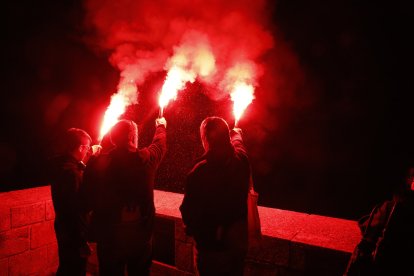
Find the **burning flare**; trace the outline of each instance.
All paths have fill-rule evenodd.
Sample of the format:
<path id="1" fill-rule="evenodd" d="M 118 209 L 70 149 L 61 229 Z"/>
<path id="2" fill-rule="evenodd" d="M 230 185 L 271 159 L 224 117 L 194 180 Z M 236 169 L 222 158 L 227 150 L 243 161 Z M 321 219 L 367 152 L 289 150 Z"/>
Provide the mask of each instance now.
<path id="1" fill-rule="evenodd" d="M 105 112 L 103 122 L 101 126 L 99 138 L 98 140 L 101 141 L 103 137 L 117 122 L 119 118 L 125 111 L 127 106 L 137 102 L 137 89 L 134 83 L 130 82 L 125 82 L 120 84 L 120 88 L 117 93 L 112 95 L 110 104 Z"/>
<path id="2" fill-rule="evenodd" d="M 180 45 L 174 48 L 174 54 L 168 61 L 166 67 L 168 71 L 159 99 L 160 115 L 162 118 L 164 109 L 171 99 L 175 99 L 179 90 L 182 90 L 187 82 L 193 83 L 197 77 L 203 79 L 207 79 L 213 75 L 215 71 L 215 58 L 212 52 L 208 38 L 206 35 L 196 31 L 190 31 L 185 34 Z"/>
<path id="3" fill-rule="evenodd" d="M 236 126 L 243 113 L 249 104 L 253 101 L 254 97 L 254 87 L 253 85 L 256 74 L 257 69 L 255 65 L 252 61 L 244 61 L 236 64 L 226 72 L 225 79 L 221 82 L 224 88 L 230 95 L 232 101 L 234 102 L 233 111 L 235 118 L 235 126 Z"/>
<path id="4" fill-rule="evenodd" d="M 235 126 L 237 126 L 238 122 L 248 105 L 252 102 L 254 98 L 253 93 L 254 95 L 254 87 L 245 83 L 235 83 L 232 91 L 230 95 L 231 99 L 234 103 L 233 109 L 233 113 L 235 117 Z"/>
<path id="5" fill-rule="evenodd" d="M 164 107 L 168 104 L 171 99 L 175 99 L 177 95 L 178 90 L 183 89 L 187 81 L 194 82 L 195 78 L 195 75 L 192 71 L 188 72 L 181 68 L 177 66 L 173 66 L 169 71 L 167 75 L 166 79 L 163 85 L 159 99 L 160 113 L 160 117 L 163 117 L 163 111 Z"/>

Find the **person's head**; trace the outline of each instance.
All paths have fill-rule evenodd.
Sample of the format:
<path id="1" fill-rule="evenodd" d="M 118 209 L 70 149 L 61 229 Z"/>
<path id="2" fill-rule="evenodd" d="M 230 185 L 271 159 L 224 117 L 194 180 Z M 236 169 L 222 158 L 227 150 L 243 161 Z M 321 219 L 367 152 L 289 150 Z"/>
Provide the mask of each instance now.
<path id="1" fill-rule="evenodd" d="M 121 148 L 125 148 L 132 151 L 136 150 L 138 146 L 138 129 L 136 123 L 130 120 L 123 119 L 117 122 L 112 128 L 110 134 L 111 141 L 116 147 Z"/>
<path id="2" fill-rule="evenodd" d="M 87 157 L 87 156 L 91 154 L 91 144 L 92 140 L 89 134 L 85 131 L 81 129 L 77 128 L 71 128 L 67 130 L 64 138 L 65 152 L 73 157 L 78 161 L 84 161 Z"/>
<path id="3" fill-rule="evenodd" d="M 414 191 L 414 167 L 410 166 L 404 166 L 405 164 L 401 165 L 397 168 L 393 170 L 397 171 L 394 179 L 396 184 L 394 188 L 395 189 L 394 191 L 397 196 L 399 195 L 403 195 L 408 191 Z"/>
<path id="4" fill-rule="evenodd" d="M 200 126 L 200 130 L 201 140 L 205 151 L 211 151 L 220 150 L 231 146 L 230 139 L 229 128 L 227 122 L 223 119 L 219 117 L 208 117 L 204 119 Z"/>

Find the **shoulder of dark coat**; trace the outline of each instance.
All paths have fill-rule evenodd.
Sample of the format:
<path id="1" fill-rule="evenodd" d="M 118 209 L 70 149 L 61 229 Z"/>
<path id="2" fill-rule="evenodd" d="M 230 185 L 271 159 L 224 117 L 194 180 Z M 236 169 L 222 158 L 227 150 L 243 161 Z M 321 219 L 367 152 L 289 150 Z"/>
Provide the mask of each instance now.
<path id="1" fill-rule="evenodd" d="M 86 167 L 86 171 L 95 170 L 102 170 L 106 168 L 109 163 L 111 159 L 111 157 L 110 152 L 108 153 L 103 153 L 98 156 L 91 159 L 89 161 Z"/>
<path id="2" fill-rule="evenodd" d="M 188 174 L 188 175 L 192 175 L 196 173 L 198 171 L 203 168 L 207 165 L 207 160 L 203 159 L 205 160 L 202 160 L 196 163 L 193 167 Z"/>
<path id="3" fill-rule="evenodd" d="M 79 163 L 78 161 L 73 158 L 65 156 L 62 156 L 55 159 L 56 162 L 55 165 L 65 171 L 76 171 L 80 170 Z"/>

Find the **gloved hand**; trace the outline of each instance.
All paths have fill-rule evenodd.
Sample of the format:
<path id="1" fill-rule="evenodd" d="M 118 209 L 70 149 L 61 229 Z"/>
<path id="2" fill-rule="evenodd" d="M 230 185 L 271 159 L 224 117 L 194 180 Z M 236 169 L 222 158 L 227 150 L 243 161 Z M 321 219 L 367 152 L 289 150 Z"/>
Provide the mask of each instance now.
<path id="1" fill-rule="evenodd" d="M 162 118 L 157 118 L 155 122 L 156 122 L 156 127 L 160 126 L 161 125 L 162 125 L 166 128 L 167 123 L 164 117 L 160 117 Z"/>
<path id="2" fill-rule="evenodd" d="M 92 145 L 92 155 L 94 156 L 98 156 L 100 153 L 102 149 L 102 146 L 100 145 Z"/>
<path id="3" fill-rule="evenodd" d="M 242 135 L 242 129 L 237 127 L 234 127 L 232 130 L 237 133 L 241 135 Z"/>

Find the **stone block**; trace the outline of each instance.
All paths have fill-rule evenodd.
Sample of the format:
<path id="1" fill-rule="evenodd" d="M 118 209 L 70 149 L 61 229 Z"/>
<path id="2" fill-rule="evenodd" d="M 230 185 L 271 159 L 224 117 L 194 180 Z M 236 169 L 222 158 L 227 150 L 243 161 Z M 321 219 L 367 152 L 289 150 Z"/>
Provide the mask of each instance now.
<path id="1" fill-rule="evenodd" d="M 44 271 L 41 272 L 41 274 L 34 274 L 37 276 L 37 275 L 48 276 L 56 276 L 56 273 L 58 268 L 58 264 L 55 264 L 55 265 L 47 267 Z"/>
<path id="2" fill-rule="evenodd" d="M 55 213 L 53 204 L 52 200 L 48 200 L 45 205 L 46 211 L 45 209 L 46 213 L 46 220 L 53 220 L 55 217 Z"/>
<path id="3" fill-rule="evenodd" d="M 257 260 L 260 262 L 282 266 L 289 266 L 289 242 L 286 240 L 275 238 L 271 238 L 264 235 L 260 245 L 260 246 L 254 249 L 249 251 L 248 256 L 247 255 L 248 260 Z"/>
<path id="4" fill-rule="evenodd" d="M 53 266 L 51 267 L 57 266 L 59 262 L 58 255 L 58 249 L 56 241 L 55 243 L 54 243 L 47 245 L 47 260 L 48 266 Z"/>
<path id="5" fill-rule="evenodd" d="M 311 273 L 314 275 L 341 275 L 344 273 L 349 258 L 349 254 L 345 252 L 330 250 L 326 248 L 311 247 L 307 247 L 306 252 L 305 269 L 307 273 Z"/>
<path id="6" fill-rule="evenodd" d="M 312 246 L 326 248 L 331 250 L 348 252 L 351 253 L 361 238 L 361 234 L 357 222 L 338 218 L 327 217 L 318 215 L 309 215 L 303 223 L 299 231 L 291 241 L 306 244 Z"/>
<path id="7" fill-rule="evenodd" d="M 150 274 L 152 276 L 194 276 L 194 273 L 190 273 L 185 271 L 182 271 L 173 266 L 170 266 L 161 262 L 153 261 Z"/>
<path id="8" fill-rule="evenodd" d="M 47 271 L 47 247 L 45 246 L 34 250 L 30 250 L 20 254 L 10 257 L 9 264 L 9 276 L 20 275 L 26 275 L 37 274 L 43 271 Z"/>
<path id="9" fill-rule="evenodd" d="M 335 251 L 325 248 L 306 245 L 302 246 L 295 246 L 296 256 L 303 266 L 304 267 L 294 267 L 292 262 L 292 268 L 301 270 L 306 272 L 306 274 L 315 275 L 336 275 L 341 276 L 345 270 L 349 256 L 348 252 Z M 298 265 L 299 261 L 295 264 Z"/>
<path id="10" fill-rule="evenodd" d="M 189 272 L 193 272 L 194 270 L 193 246 L 193 244 L 189 243 L 185 243 L 180 241 L 176 241 L 175 252 L 175 266 L 180 270 L 186 271 Z"/>
<path id="11" fill-rule="evenodd" d="M 290 247 L 289 266 L 290 268 L 301 271 L 304 271 L 305 269 L 306 249 L 305 251 L 306 245 L 299 243 L 291 243 Z"/>
<path id="12" fill-rule="evenodd" d="M 8 276 L 8 258 L 3 258 L 5 259 L 0 259 L 0 276 Z"/>
<path id="13" fill-rule="evenodd" d="M 30 245 L 29 236 L 29 228 L 27 227 L 20 228 L 14 229 L 8 231 L 0 232 L 0 259 L 14 255 L 25 251 L 29 249 Z"/>
<path id="14" fill-rule="evenodd" d="M 174 257 L 175 251 L 175 224 L 174 220 L 172 220 L 166 217 L 161 217 L 157 216 L 155 219 L 153 239 L 153 259 L 158 261 L 170 265 L 175 265 Z"/>
<path id="15" fill-rule="evenodd" d="M 56 242 L 56 238 L 54 228 L 54 221 L 50 220 L 52 221 L 45 221 L 41 223 L 33 224 L 31 227 L 31 239 L 30 248 L 32 249 L 55 242 Z"/>
<path id="16" fill-rule="evenodd" d="M 45 219 L 45 204 L 44 202 L 40 202 L 38 203 L 14 207 L 11 210 L 11 222 L 12 228 L 14 228 L 42 221 Z"/>
<path id="17" fill-rule="evenodd" d="M 0 207 L 0 232 L 8 230 L 11 228 L 10 212 L 10 208 L 6 206 L 7 207 Z"/>
<path id="18" fill-rule="evenodd" d="M 186 241 L 190 238 L 186 235 L 185 231 L 185 227 L 183 222 L 181 221 L 176 221 L 175 226 L 175 239 L 179 241 L 188 242 Z"/>
<path id="19" fill-rule="evenodd" d="M 292 269 L 288 267 L 278 267 L 277 274 L 275 275 L 280 276 L 307 276 L 308 274 L 303 271 L 299 271 Z"/>
<path id="20" fill-rule="evenodd" d="M 186 243 L 194 243 L 194 241 L 192 237 L 188 236 L 185 232 L 185 226 L 182 220 L 176 220 L 175 223 L 175 239 Z"/>
<path id="21" fill-rule="evenodd" d="M 151 276 L 176 276 L 175 272 L 176 268 L 164 264 L 159 262 L 153 261 L 153 262 L 151 266 Z"/>
<path id="22" fill-rule="evenodd" d="M 277 268 L 275 265 L 271 265 L 262 263 L 252 262 L 247 262 L 245 263 L 244 272 L 244 276 L 274 276 L 278 275 L 277 272 Z"/>

